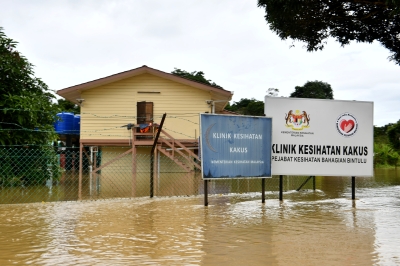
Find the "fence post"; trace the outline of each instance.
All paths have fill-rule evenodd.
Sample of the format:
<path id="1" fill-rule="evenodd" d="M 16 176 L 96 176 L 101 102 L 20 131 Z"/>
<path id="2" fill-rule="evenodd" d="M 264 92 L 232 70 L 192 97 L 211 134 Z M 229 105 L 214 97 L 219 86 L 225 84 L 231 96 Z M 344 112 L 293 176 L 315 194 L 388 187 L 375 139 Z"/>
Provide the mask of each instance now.
<path id="1" fill-rule="evenodd" d="M 151 199 L 154 195 L 154 150 L 150 155 L 150 197 Z"/>
<path id="2" fill-rule="evenodd" d="M 83 161 L 82 163 L 83 155 L 83 143 L 80 143 L 79 164 L 79 176 L 78 199 L 81 200 L 82 198 L 82 181 Z"/>

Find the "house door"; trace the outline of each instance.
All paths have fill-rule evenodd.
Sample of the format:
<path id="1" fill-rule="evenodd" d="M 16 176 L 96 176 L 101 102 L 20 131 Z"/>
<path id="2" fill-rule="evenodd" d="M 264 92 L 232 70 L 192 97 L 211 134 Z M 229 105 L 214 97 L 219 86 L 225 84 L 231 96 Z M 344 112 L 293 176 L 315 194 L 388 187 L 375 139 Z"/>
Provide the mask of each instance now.
<path id="1" fill-rule="evenodd" d="M 153 122 L 153 102 L 148 102 L 142 101 L 144 102 L 138 102 L 137 105 L 137 124 L 148 124 Z"/>

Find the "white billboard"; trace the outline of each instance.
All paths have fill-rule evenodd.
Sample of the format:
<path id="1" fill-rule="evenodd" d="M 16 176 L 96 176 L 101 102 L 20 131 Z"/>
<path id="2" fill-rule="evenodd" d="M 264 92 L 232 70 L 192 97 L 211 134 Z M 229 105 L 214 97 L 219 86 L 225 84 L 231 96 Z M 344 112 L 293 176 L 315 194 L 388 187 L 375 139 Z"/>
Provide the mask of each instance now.
<path id="1" fill-rule="evenodd" d="M 373 102 L 347 101 L 275 97 L 265 96 L 265 115 L 272 118 L 272 161 L 271 170 L 273 175 L 298 175 L 341 176 L 373 176 Z"/>

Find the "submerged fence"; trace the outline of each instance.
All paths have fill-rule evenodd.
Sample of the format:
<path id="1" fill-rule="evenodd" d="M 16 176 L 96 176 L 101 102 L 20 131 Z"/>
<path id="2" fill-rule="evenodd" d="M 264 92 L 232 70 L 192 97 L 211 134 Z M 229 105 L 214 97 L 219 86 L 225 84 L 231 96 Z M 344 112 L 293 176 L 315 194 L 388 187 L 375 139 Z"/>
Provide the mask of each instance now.
<path id="1" fill-rule="evenodd" d="M 78 147 L 9 147 L 1 146 L 0 151 L 0 204 L 59 201 L 94 200 L 115 198 L 150 197 L 150 181 L 151 171 L 150 154 L 142 151 L 134 156 L 130 153 L 123 154 L 130 148 L 90 147 L 84 147 L 84 153 L 81 158 Z M 154 196 L 188 196 L 204 194 L 204 183 L 201 176 L 201 172 L 197 170 L 185 171 L 178 167 L 174 161 L 167 157 L 160 155 L 156 159 L 156 166 L 153 171 L 154 179 Z M 216 194 L 261 192 L 261 179 L 227 179 L 209 181 L 208 194 Z M 312 189 L 312 182 L 305 183 L 308 177 L 302 176 L 290 177 L 286 176 L 283 185 L 283 191 L 295 190 L 299 188 L 306 189 Z M 266 191 L 279 191 L 279 177 L 275 176 L 266 180 Z M 82 169 L 80 175 L 80 164 Z"/>

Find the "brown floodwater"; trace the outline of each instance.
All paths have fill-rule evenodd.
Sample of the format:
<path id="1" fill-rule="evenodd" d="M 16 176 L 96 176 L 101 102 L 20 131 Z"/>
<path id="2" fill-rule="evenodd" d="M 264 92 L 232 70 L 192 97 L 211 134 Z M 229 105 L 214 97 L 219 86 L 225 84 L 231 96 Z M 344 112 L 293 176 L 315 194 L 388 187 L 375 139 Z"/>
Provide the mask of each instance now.
<path id="1" fill-rule="evenodd" d="M 400 170 L 379 170 L 375 171 L 375 177 L 356 177 L 356 200 L 351 200 L 351 177 L 317 177 L 316 190 L 290 191 L 284 192 L 283 201 L 278 201 L 278 192 L 267 192 L 265 205 L 261 203 L 261 193 L 209 195 L 209 207 L 203 207 L 203 196 L 118 199 L 44 203 L 10 204 L 0 205 L 0 265 L 28 264 L 33 265 L 149 265 L 400 265 Z"/>

